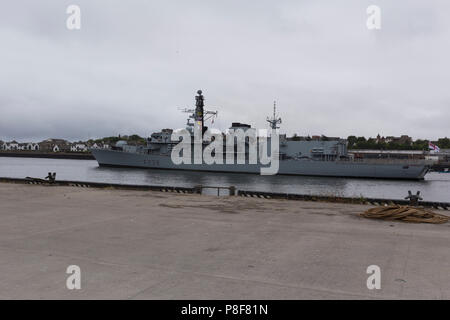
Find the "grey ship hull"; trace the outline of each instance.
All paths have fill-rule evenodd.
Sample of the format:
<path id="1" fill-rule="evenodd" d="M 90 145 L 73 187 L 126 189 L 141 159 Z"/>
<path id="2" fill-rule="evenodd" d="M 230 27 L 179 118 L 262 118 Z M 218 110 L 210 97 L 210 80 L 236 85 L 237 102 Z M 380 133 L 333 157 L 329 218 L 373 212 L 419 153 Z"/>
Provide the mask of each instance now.
<path id="1" fill-rule="evenodd" d="M 336 177 L 374 178 L 391 179 L 399 179 L 422 180 L 429 169 L 429 165 L 426 163 L 398 161 L 363 161 L 318 161 L 302 159 L 281 160 L 278 174 L 285 175 L 323 176 Z M 92 149 L 91 152 L 101 166 L 128 167 L 174 170 L 206 171 L 213 172 L 246 173 L 252 173 L 259 174 L 261 165 L 243 164 L 214 164 L 210 165 L 204 164 L 189 164 L 175 165 L 172 161 L 170 155 L 160 155 L 140 153 L 135 153 L 105 149 Z"/>

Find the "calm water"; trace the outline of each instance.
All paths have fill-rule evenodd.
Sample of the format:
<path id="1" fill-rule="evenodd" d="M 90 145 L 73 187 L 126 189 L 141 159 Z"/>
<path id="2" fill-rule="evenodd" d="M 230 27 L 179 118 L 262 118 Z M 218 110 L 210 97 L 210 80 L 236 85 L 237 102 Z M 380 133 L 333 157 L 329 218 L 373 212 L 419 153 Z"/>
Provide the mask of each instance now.
<path id="1" fill-rule="evenodd" d="M 424 181 L 407 181 L 364 179 L 308 177 L 294 176 L 265 176 L 246 174 L 236 174 L 210 173 L 175 171 L 143 169 L 100 168 L 95 160 L 71 160 L 49 159 L 15 158 L 0 157 L 0 177 L 24 178 L 27 176 L 43 178 L 50 172 L 57 172 L 57 179 L 117 183 L 177 186 L 191 187 L 199 184 L 213 186 L 235 186 L 239 189 L 259 191 L 278 192 L 286 192 L 304 194 L 314 194 L 348 196 L 359 196 L 401 199 L 406 195 L 408 190 L 416 191 L 420 190 L 425 200 L 450 202 L 450 173 L 428 173 Z"/>

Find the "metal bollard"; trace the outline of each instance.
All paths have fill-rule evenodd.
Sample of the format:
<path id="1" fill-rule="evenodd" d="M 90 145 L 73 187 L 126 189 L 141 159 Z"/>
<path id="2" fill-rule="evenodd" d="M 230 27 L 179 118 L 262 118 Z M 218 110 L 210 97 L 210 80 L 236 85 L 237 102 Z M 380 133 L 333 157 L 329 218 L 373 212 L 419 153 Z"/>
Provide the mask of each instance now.
<path id="1" fill-rule="evenodd" d="M 423 200 L 423 199 L 420 195 L 420 191 L 417 191 L 416 195 L 413 195 L 411 191 L 409 189 L 408 194 L 408 196 L 404 198 L 407 199 L 409 199 L 409 205 L 414 206 L 418 206 L 419 200 Z"/>
<path id="2" fill-rule="evenodd" d="M 56 172 L 50 173 L 52 172 L 48 172 L 48 176 L 44 178 L 47 179 L 49 180 L 49 183 L 54 183 L 56 180 Z"/>
<path id="3" fill-rule="evenodd" d="M 202 194 L 202 185 L 198 185 L 194 186 L 194 193 L 198 194 Z"/>

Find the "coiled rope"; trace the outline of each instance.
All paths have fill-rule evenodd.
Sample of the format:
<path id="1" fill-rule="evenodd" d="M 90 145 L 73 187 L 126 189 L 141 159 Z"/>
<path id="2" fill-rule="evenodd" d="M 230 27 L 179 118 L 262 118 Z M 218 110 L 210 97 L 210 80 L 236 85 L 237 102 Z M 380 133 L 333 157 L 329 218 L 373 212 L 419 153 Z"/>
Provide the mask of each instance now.
<path id="1" fill-rule="evenodd" d="M 376 207 L 370 209 L 359 215 L 366 218 L 375 219 L 392 220 L 408 222 L 419 223 L 425 223 L 440 224 L 445 223 L 449 221 L 450 217 L 444 215 L 438 214 L 420 207 L 416 207 L 395 205 L 387 206 Z"/>

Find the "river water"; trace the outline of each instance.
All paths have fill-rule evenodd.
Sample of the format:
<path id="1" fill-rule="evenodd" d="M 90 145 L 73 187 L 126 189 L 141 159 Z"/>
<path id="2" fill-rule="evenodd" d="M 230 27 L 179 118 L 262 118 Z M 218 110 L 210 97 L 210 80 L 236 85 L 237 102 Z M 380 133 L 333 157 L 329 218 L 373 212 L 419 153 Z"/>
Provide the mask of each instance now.
<path id="1" fill-rule="evenodd" d="M 64 180 L 69 180 L 131 184 L 177 186 L 192 187 L 199 184 L 207 186 L 235 186 L 239 189 L 255 191 L 278 192 L 285 192 L 301 194 L 374 197 L 396 199 L 404 199 L 409 189 L 413 192 L 420 190 L 424 200 L 450 202 L 450 173 L 428 173 L 423 181 L 385 180 L 295 176 L 265 176 L 250 174 L 233 174 L 144 169 L 99 167 L 95 160 L 78 160 L 0 157 L 0 177 L 24 178 L 28 176 L 32 177 L 43 178 L 50 172 L 57 172 L 57 179 Z"/>

